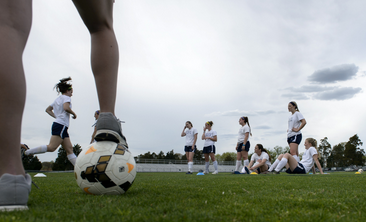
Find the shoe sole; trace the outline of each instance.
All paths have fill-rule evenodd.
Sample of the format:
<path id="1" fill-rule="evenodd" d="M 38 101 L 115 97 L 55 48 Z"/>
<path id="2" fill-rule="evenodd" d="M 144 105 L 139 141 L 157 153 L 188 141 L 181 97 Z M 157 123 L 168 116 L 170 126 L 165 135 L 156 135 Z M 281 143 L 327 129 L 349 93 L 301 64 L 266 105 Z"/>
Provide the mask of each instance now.
<path id="1" fill-rule="evenodd" d="M 102 141 L 111 141 L 117 143 L 121 143 L 127 146 L 128 148 L 125 138 L 121 137 L 117 132 L 110 130 L 98 130 L 94 139 L 99 142 Z"/>
<path id="2" fill-rule="evenodd" d="M 245 169 L 245 170 L 247 174 L 250 174 L 249 170 L 246 166 Z"/>

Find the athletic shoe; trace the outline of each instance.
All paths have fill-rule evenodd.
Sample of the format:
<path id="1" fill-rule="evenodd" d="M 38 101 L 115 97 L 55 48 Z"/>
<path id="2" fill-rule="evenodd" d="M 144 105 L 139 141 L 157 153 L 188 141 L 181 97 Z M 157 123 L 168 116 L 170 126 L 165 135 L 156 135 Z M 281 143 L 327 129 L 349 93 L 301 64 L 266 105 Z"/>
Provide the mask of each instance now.
<path id="1" fill-rule="evenodd" d="M 281 173 L 274 170 L 271 172 L 268 173 L 271 174 L 279 174 Z"/>
<path id="2" fill-rule="evenodd" d="M 260 174 L 269 174 L 271 172 L 267 171 L 263 171 L 265 172 L 261 172 Z"/>
<path id="3" fill-rule="evenodd" d="M 185 174 L 191 174 L 193 173 L 189 171 Z"/>
<path id="4" fill-rule="evenodd" d="M 218 171 L 216 170 L 211 174 L 218 174 Z"/>
<path id="5" fill-rule="evenodd" d="M 209 172 L 208 171 L 204 171 L 204 174 L 209 174 Z"/>
<path id="6" fill-rule="evenodd" d="M 0 211 L 26 210 L 28 209 L 27 205 L 28 199 L 29 194 L 31 190 L 31 184 L 32 180 L 29 174 L 24 175 L 13 175 L 5 173 L 0 178 Z"/>
<path id="7" fill-rule="evenodd" d="M 99 117 L 96 124 L 96 128 L 97 130 L 96 135 L 94 139 L 97 141 L 112 141 L 117 143 L 121 143 L 127 147 L 128 148 L 127 144 L 126 139 L 122 133 L 121 121 L 116 118 L 112 113 L 100 113 Z"/>
<path id="8" fill-rule="evenodd" d="M 246 174 L 250 174 L 251 173 L 248 168 L 249 167 L 245 166 L 244 167 Z"/>

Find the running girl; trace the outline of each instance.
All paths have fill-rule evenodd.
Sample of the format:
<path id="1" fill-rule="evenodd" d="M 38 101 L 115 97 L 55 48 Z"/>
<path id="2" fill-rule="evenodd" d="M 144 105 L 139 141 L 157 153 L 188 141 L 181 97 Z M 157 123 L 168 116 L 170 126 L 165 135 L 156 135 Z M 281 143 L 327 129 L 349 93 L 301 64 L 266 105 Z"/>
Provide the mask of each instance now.
<path id="1" fill-rule="evenodd" d="M 196 150 L 196 144 L 198 132 L 193 126 L 191 122 L 189 121 L 187 121 L 183 130 L 181 134 L 181 138 L 182 137 L 186 136 L 186 142 L 185 149 L 186 157 L 188 161 L 188 170 L 187 174 L 192 174 L 193 161 L 193 157 Z"/>
<path id="2" fill-rule="evenodd" d="M 76 161 L 76 156 L 73 152 L 73 148 L 68 132 L 70 113 L 75 120 L 78 117 L 72 109 L 71 101 L 71 97 L 73 93 L 72 85 L 67 82 L 71 80 L 70 77 L 59 80 L 61 81 L 53 88 L 56 88 L 57 92 L 62 94 L 49 106 L 47 107 L 46 111 L 51 117 L 55 118 L 52 127 L 52 135 L 49 144 L 30 149 L 25 151 L 26 155 L 36 154 L 48 152 L 54 152 L 61 144 L 66 151 L 68 160 L 74 165 Z"/>

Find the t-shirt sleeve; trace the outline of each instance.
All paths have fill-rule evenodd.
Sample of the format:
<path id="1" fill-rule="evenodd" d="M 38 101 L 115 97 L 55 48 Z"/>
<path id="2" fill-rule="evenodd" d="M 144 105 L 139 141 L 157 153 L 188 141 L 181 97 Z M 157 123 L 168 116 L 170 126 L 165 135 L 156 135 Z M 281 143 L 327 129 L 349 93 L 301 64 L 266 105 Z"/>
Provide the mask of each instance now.
<path id="1" fill-rule="evenodd" d="M 265 152 L 264 151 L 263 159 L 269 160 L 269 155 Z"/>
<path id="2" fill-rule="evenodd" d="M 303 116 L 302 113 L 298 112 L 297 112 L 296 113 L 298 121 L 300 121 L 305 118 Z"/>
<path id="3" fill-rule="evenodd" d="M 193 130 L 193 135 L 198 134 L 198 130 L 196 129 Z"/>
<path id="4" fill-rule="evenodd" d="M 252 156 L 250 161 L 254 161 L 255 163 L 257 155 L 255 152 Z"/>
<path id="5" fill-rule="evenodd" d="M 67 96 L 66 95 L 63 99 L 63 104 L 68 102 L 71 103 L 71 97 Z"/>
<path id="6" fill-rule="evenodd" d="M 309 152 L 312 159 L 314 155 L 319 153 L 317 151 L 314 147 L 310 147 L 312 148 L 309 148 Z"/>
<path id="7" fill-rule="evenodd" d="M 215 131 L 213 131 L 212 134 L 212 136 L 217 136 L 217 132 Z"/>
<path id="8" fill-rule="evenodd" d="M 245 126 L 243 132 L 244 130 L 244 135 L 246 133 L 250 133 L 250 130 L 248 126 Z"/>

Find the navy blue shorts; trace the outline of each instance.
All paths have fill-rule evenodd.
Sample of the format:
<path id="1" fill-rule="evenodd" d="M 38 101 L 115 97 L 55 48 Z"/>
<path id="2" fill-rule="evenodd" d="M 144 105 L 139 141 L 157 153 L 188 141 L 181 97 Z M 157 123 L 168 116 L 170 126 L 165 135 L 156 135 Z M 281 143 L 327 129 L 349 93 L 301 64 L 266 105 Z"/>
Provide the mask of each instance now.
<path id="1" fill-rule="evenodd" d="M 61 124 L 54 122 L 53 121 L 52 130 L 52 135 L 59 136 L 63 139 L 67 137 L 69 137 L 68 131 L 68 127 L 65 126 Z"/>
<path id="2" fill-rule="evenodd" d="M 204 147 L 203 149 L 203 153 L 214 153 L 215 155 L 215 145 L 211 145 L 211 146 Z"/>
<path id="3" fill-rule="evenodd" d="M 195 152 L 196 150 L 196 145 L 195 145 L 193 150 L 192 151 L 192 146 L 185 146 L 184 151 L 187 152 Z"/>
<path id="4" fill-rule="evenodd" d="M 243 144 L 243 143 L 238 144 L 238 147 L 237 152 L 245 151 L 249 152 L 250 147 L 250 143 L 248 140 L 246 144 L 245 145 L 244 147 Z"/>
<path id="5" fill-rule="evenodd" d="M 291 170 L 289 167 L 286 171 L 286 173 L 291 174 L 306 174 L 306 171 L 304 167 L 301 163 L 298 163 L 298 166 L 293 170 L 295 171 L 291 171 Z"/>
<path id="6" fill-rule="evenodd" d="M 288 144 L 293 143 L 300 144 L 302 139 L 302 134 L 299 134 L 288 138 L 287 140 Z"/>

